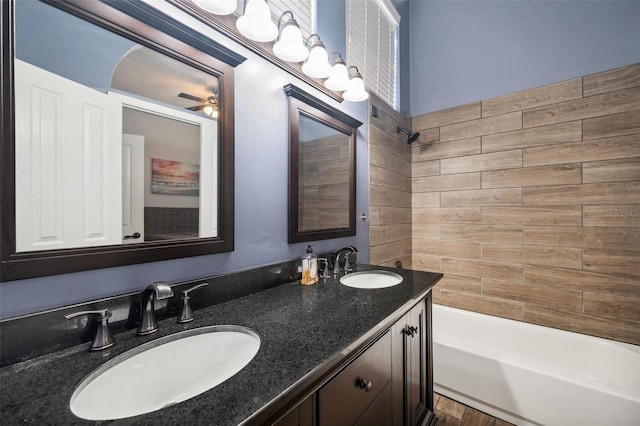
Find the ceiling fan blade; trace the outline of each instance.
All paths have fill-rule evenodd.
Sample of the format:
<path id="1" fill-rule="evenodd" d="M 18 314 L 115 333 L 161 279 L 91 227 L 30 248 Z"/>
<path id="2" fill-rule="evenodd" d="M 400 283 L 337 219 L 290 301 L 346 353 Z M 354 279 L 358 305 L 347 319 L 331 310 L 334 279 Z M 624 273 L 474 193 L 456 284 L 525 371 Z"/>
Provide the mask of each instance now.
<path id="1" fill-rule="evenodd" d="M 179 97 L 203 103 L 206 102 L 206 99 L 204 99 L 191 95 L 185 93 L 181 93 L 177 96 Z"/>
<path id="2" fill-rule="evenodd" d="M 204 105 L 200 105 L 198 106 L 185 108 L 192 111 L 196 111 L 200 110 L 204 108 Z"/>

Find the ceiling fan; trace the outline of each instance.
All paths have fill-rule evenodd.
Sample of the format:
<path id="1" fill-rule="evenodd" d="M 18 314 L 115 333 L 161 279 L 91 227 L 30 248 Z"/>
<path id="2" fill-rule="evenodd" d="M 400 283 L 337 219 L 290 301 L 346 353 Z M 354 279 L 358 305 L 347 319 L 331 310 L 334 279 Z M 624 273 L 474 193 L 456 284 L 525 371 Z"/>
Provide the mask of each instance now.
<path id="1" fill-rule="evenodd" d="M 217 119 L 218 115 L 217 92 L 213 91 L 214 94 L 206 99 L 205 99 L 185 93 L 179 93 L 179 97 L 202 103 L 199 106 L 185 108 L 192 111 L 197 111 L 202 110 L 204 114 Z"/>

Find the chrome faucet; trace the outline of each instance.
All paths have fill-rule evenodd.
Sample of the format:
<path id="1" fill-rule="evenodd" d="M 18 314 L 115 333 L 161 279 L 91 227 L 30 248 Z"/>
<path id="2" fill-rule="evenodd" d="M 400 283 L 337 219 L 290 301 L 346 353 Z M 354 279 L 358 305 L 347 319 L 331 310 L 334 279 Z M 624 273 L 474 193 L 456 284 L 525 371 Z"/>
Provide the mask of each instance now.
<path id="1" fill-rule="evenodd" d="M 350 253 L 357 253 L 357 249 L 352 246 L 346 246 L 337 250 L 332 253 L 332 272 L 335 276 L 340 272 L 340 268 L 339 263 L 340 259 L 340 255 L 343 251 L 348 253 L 345 253 L 345 258 L 344 271 L 348 272 L 352 270 L 350 265 L 349 258 Z"/>
<path id="2" fill-rule="evenodd" d="M 155 300 L 159 300 L 166 299 L 173 296 L 173 291 L 167 282 L 156 282 L 150 285 L 141 293 L 141 314 L 140 323 L 136 333 L 138 335 L 146 335 L 154 333 L 159 330 L 155 315 Z"/>

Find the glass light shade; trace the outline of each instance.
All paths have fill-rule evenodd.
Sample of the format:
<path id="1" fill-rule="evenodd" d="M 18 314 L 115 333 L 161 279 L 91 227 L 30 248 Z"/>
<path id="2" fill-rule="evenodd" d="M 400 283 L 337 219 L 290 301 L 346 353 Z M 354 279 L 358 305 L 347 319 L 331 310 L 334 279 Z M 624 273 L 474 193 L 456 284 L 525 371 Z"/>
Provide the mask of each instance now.
<path id="1" fill-rule="evenodd" d="M 328 55 L 323 43 L 317 40 L 313 45 L 306 63 L 301 67 L 304 74 L 310 77 L 319 79 L 326 78 L 331 74 L 332 68 L 328 61 Z"/>
<path id="2" fill-rule="evenodd" d="M 278 35 L 278 28 L 271 18 L 271 13 L 268 5 L 265 0 L 249 0 L 246 6 L 245 14 L 236 20 L 236 26 L 241 34 L 252 40 L 260 42 L 268 42 L 274 40 Z"/>
<path id="3" fill-rule="evenodd" d="M 218 15 L 228 15 L 234 12 L 237 8 L 237 0 L 192 0 L 195 5 L 208 12 Z"/>
<path id="4" fill-rule="evenodd" d="M 213 118 L 218 118 L 218 108 L 216 103 L 207 102 L 204 107 L 203 110 L 204 114 Z"/>
<path id="5" fill-rule="evenodd" d="M 359 73 L 356 73 L 349 82 L 349 86 L 343 94 L 343 99 L 347 101 L 354 102 L 358 102 L 366 100 L 369 98 L 369 94 L 366 92 L 362 78 Z"/>
<path id="6" fill-rule="evenodd" d="M 324 82 L 324 86 L 328 89 L 334 91 L 344 91 L 348 89 L 349 84 L 349 80 L 348 71 L 343 59 L 342 58 L 338 58 L 332 68 L 329 78 Z"/>
<path id="7" fill-rule="evenodd" d="M 290 62 L 300 62 L 305 60 L 309 55 L 309 50 L 305 47 L 300 29 L 297 23 L 294 19 L 290 19 L 285 25 L 281 32 L 279 41 L 274 44 L 273 49 L 274 54 L 281 59 Z"/>

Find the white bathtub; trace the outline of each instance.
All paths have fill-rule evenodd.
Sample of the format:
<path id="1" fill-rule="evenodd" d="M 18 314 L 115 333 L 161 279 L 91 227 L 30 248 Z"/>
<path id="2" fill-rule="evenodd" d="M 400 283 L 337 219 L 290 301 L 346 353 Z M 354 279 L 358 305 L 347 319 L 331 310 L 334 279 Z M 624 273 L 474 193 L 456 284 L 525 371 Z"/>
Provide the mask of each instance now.
<path id="1" fill-rule="evenodd" d="M 437 305 L 433 305 L 433 366 L 435 391 L 457 401 L 518 425 L 573 425 L 640 426 L 640 346 L 633 345 Z"/>

